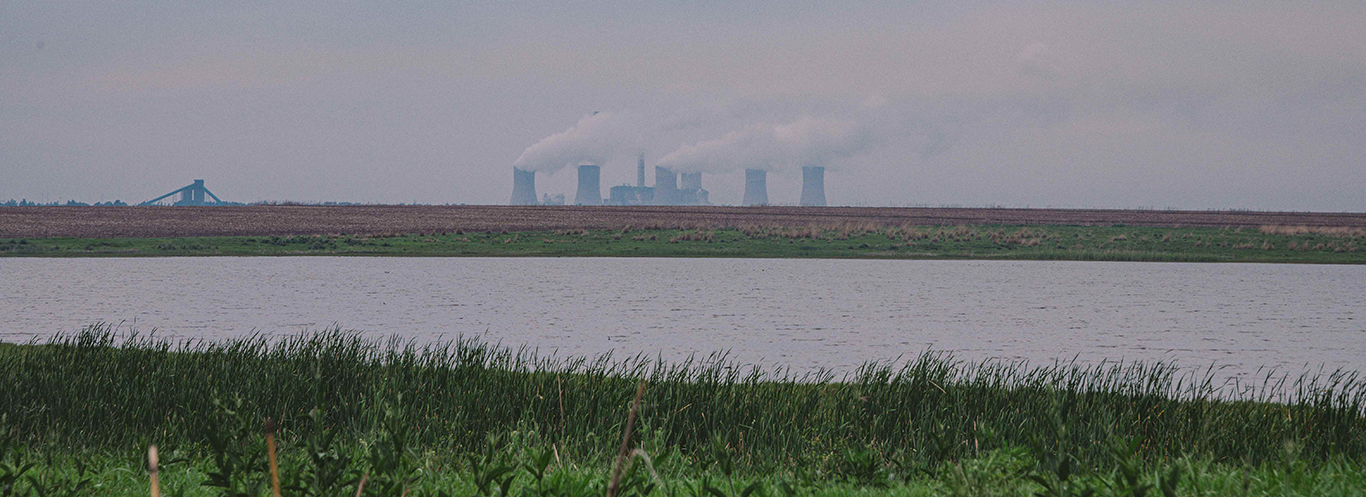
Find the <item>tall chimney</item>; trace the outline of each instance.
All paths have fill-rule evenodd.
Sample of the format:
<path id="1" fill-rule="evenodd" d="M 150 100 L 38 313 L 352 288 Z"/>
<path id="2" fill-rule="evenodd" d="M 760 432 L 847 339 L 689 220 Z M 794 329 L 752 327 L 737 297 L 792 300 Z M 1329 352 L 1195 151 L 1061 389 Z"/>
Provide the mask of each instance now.
<path id="1" fill-rule="evenodd" d="M 578 187 L 575 200 L 576 205 L 602 205 L 602 200 L 600 186 L 600 167 L 596 165 L 580 165 L 578 168 Z"/>
<path id="2" fill-rule="evenodd" d="M 534 171 L 525 171 L 514 168 L 514 183 L 510 205 L 537 205 L 538 203 L 534 182 Z"/>
<path id="3" fill-rule="evenodd" d="M 766 171 L 758 169 L 747 168 L 745 171 L 746 183 L 745 192 L 743 197 L 742 204 L 746 206 L 767 205 L 768 201 L 766 182 Z"/>
<path id="4" fill-rule="evenodd" d="M 702 188 L 701 183 L 701 172 L 695 172 L 693 173 L 683 173 L 681 176 L 681 189 L 686 190 L 699 190 Z"/>
<path id="5" fill-rule="evenodd" d="M 827 206 L 824 188 L 824 167 L 803 167 L 803 186 L 800 201 L 800 206 Z"/>
<path id="6" fill-rule="evenodd" d="M 643 153 L 638 156 L 638 162 L 637 187 L 645 187 L 645 163 Z"/>

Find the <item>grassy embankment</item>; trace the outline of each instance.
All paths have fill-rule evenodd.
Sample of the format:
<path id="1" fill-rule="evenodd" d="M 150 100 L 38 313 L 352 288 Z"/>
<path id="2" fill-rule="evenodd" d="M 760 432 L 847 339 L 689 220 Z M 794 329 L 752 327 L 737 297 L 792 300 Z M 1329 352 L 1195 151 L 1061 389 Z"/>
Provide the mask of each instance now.
<path id="1" fill-rule="evenodd" d="M 1366 384 L 1351 375 L 1273 377 L 1253 385 L 1220 387 L 1201 374 L 1183 374 L 1167 365 L 1113 364 L 1093 367 L 966 364 L 929 354 L 900 367 L 872 364 L 847 377 L 800 376 L 741 367 L 715 357 L 684 364 L 658 364 L 646 358 L 548 358 L 465 340 L 422 348 L 331 331 L 269 343 L 259 339 L 183 345 L 141 338 L 122 344 L 103 329 L 43 344 L 0 347 L 0 404 L 10 448 L 0 474 L 33 462 L 26 475 L 48 485 L 101 484 L 99 495 L 145 495 L 147 485 L 141 461 L 149 443 L 162 447 L 165 486 L 188 495 L 224 495 L 211 483 L 253 489 L 268 482 L 261 425 L 266 417 L 278 421 L 282 478 L 289 495 L 355 495 L 360 478 L 367 478 L 366 495 L 399 495 L 405 485 L 415 495 L 603 495 L 637 386 L 646 385 L 630 443 L 641 450 L 625 480 L 630 494 L 735 496 L 754 485 L 756 496 L 890 494 L 1016 495 L 1055 489 L 1055 495 L 1081 495 L 1088 487 L 1106 495 L 1138 495 L 1131 486 L 1171 484 L 1177 494 L 1350 494 L 1366 486 Z"/>
<path id="2" fill-rule="evenodd" d="M 911 226 L 890 228 L 873 225 L 846 224 L 787 228 L 571 230 L 552 232 L 462 232 L 373 236 L 298 236 L 80 239 L 76 238 L 0 239 L 0 256 L 80 257 L 85 256 L 342 255 L 439 256 L 570 256 L 847 258 L 930 259 L 1101 260 L 1112 261 L 1366 263 L 1366 229 L 1269 226 L 1255 229 L 1058 226 Z"/>

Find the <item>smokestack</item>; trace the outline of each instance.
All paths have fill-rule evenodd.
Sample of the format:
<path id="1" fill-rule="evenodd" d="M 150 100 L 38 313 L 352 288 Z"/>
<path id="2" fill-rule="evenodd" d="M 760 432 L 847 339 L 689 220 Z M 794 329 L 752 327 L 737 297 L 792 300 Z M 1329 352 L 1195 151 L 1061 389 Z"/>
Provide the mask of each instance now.
<path id="1" fill-rule="evenodd" d="M 695 172 L 693 173 L 683 173 L 681 176 L 681 189 L 688 190 L 699 190 L 702 188 L 701 183 L 701 172 Z"/>
<path id="2" fill-rule="evenodd" d="M 643 155 L 644 154 L 640 154 L 638 158 L 638 162 L 637 187 L 645 187 L 645 163 Z"/>
<path id="3" fill-rule="evenodd" d="M 753 169 L 747 168 L 745 171 L 746 183 L 745 192 L 743 197 L 742 204 L 746 206 L 767 205 L 768 201 L 766 182 L 766 171 L 758 169 Z"/>
<path id="4" fill-rule="evenodd" d="M 534 182 L 534 171 L 525 171 L 514 168 L 514 183 L 510 205 L 537 205 L 538 202 Z"/>
<path id="5" fill-rule="evenodd" d="M 600 186 L 600 167 L 595 165 L 580 165 L 578 168 L 578 187 L 575 200 L 576 205 L 602 205 L 602 200 Z"/>
<path id="6" fill-rule="evenodd" d="M 823 179 L 825 167 L 803 167 L 803 187 L 800 200 L 800 206 L 827 206 Z"/>

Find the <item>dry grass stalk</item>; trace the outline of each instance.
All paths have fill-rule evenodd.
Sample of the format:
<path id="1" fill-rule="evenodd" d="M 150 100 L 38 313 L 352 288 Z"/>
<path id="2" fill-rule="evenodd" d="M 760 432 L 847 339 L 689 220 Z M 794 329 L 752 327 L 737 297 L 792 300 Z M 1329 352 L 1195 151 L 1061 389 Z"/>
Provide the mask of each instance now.
<path id="1" fill-rule="evenodd" d="M 619 488 L 620 480 L 624 464 L 630 453 L 630 440 L 634 424 L 645 389 L 646 385 L 644 379 L 639 382 L 637 391 L 631 408 L 628 415 L 628 419 L 617 459 L 614 466 L 612 477 L 608 488 L 607 497 L 616 497 Z"/>
<path id="2" fill-rule="evenodd" d="M 151 497 L 160 497 L 158 469 L 159 464 L 158 459 L 158 455 L 156 445 L 149 446 L 148 457 L 148 467 L 150 475 L 150 491 Z"/>
<path id="3" fill-rule="evenodd" d="M 273 497 L 281 497 L 281 492 L 278 465 L 276 454 L 276 445 L 275 438 L 276 424 L 268 417 L 265 422 L 265 436 L 267 444 L 267 451 Z"/>
<path id="4" fill-rule="evenodd" d="M 361 497 L 363 494 L 365 485 L 368 479 L 368 471 L 363 474 L 363 475 L 358 484 L 356 493 L 354 497 Z"/>

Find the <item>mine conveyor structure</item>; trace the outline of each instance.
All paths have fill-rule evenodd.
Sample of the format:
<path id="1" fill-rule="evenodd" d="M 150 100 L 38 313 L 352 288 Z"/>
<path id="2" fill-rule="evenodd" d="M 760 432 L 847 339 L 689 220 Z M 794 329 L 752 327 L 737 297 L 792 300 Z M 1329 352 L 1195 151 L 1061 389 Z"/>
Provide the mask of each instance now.
<path id="1" fill-rule="evenodd" d="M 147 206 L 152 205 L 159 201 L 175 195 L 180 194 L 182 197 L 171 205 L 180 206 L 219 205 L 226 204 L 204 186 L 204 180 L 197 179 L 191 184 L 148 201 L 137 204 L 141 206 Z M 213 202 L 206 201 L 206 196 L 213 199 Z"/>

